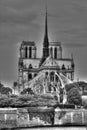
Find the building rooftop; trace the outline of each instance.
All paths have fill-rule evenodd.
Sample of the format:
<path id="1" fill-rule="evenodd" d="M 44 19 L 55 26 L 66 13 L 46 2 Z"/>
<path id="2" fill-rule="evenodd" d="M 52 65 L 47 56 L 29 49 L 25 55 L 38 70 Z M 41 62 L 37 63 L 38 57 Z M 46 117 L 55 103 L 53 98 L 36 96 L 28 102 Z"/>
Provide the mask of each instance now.
<path id="1" fill-rule="evenodd" d="M 33 46 L 35 46 L 35 42 L 33 41 L 22 41 L 22 45 Z"/>
<path id="2" fill-rule="evenodd" d="M 52 46 L 61 46 L 61 42 L 56 42 L 52 41 L 54 42 L 49 42 L 49 45 Z"/>
<path id="3" fill-rule="evenodd" d="M 50 56 L 49 56 L 42 65 L 43 66 L 54 66 L 58 67 L 58 65 L 56 61 Z"/>

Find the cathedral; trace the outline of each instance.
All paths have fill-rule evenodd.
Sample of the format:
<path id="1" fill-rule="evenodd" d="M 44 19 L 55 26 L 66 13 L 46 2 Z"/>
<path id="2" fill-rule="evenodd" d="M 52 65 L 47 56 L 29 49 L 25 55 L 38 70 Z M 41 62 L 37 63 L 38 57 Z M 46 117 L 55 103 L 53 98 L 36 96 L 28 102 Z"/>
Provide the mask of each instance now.
<path id="1" fill-rule="evenodd" d="M 60 73 L 62 74 L 72 81 L 74 80 L 74 69 L 75 67 L 73 57 L 69 58 L 63 58 L 62 53 L 62 49 L 61 42 L 51 42 L 49 41 L 48 32 L 48 25 L 47 16 L 47 12 L 46 10 L 45 23 L 45 30 L 43 42 L 42 55 L 42 57 L 40 58 L 37 57 L 37 49 L 36 45 L 34 41 L 22 41 L 21 45 L 20 46 L 20 53 L 18 65 L 18 85 L 21 92 L 24 88 L 32 86 L 35 92 L 40 93 L 48 93 L 56 91 L 56 87 L 59 86 L 61 86 L 61 82 L 59 82 L 59 79 L 57 75 L 54 74 L 56 73 Z M 33 83 L 33 87 L 32 85 L 29 85 Z M 55 88 L 51 87 L 54 86 L 55 86 Z M 38 78 L 38 83 L 37 81 Z M 42 80 L 41 78 L 42 76 Z M 35 85 L 34 84 L 35 81 Z M 42 85 L 39 85 L 40 84 Z M 35 87 L 35 90 L 34 88 Z"/>

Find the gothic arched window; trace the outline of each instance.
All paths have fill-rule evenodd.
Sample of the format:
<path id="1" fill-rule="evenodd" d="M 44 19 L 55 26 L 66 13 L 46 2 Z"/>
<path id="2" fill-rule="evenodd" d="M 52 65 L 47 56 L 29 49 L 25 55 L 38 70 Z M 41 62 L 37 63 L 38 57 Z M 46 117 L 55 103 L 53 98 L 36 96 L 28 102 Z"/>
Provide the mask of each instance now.
<path id="1" fill-rule="evenodd" d="M 57 83 L 59 80 L 59 79 L 57 75 L 55 75 L 56 81 Z"/>
<path id="2" fill-rule="evenodd" d="M 32 47 L 29 47 L 29 58 L 32 58 Z"/>
<path id="3" fill-rule="evenodd" d="M 48 76 L 48 72 L 45 72 L 45 77 L 47 80 Z"/>
<path id="4" fill-rule="evenodd" d="M 31 64 L 29 65 L 29 69 L 32 69 L 33 68 Z"/>
<path id="5" fill-rule="evenodd" d="M 34 76 L 35 77 L 38 75 L 35 73 Z"/>
<path id="6" fill-rule="evenodd" d="M 27 58 L 27 47 L 25 47 L 25 58 Z"/>
<path id="7" fill-rule="evenodd" d="M 51 92 L 51 83 L 48 87 L 48 92 Z"/>
<path id="8" fill-rule="evenodd" d="M 54 81 L 54 72 L 51 72 L 50 75 L 50 81 Z"/>
<path id="9" fill-rule="evenodd" d="M 51 46 L 50 50 L 50 54 L 53 58 L 53 48 Z"/>
<path id="10" fill-rule="evenodd" d="M 28 75 L 28 80 L 31 80 L 32 78 L 32 74 L 30 72 Z"/>
<path id="11" fill-rule="evenodd" d="M 56 93 L 56 88 L 54 86 L 54 90 Z"/>
<path id="12" fill-rule="evenodd" d="M 54 58 L 57 59 L 57 48 L 55 46 L 54 53 Z"/>
<path id="13" fill-rule="evenodd" d="M 48 76 L 48 72 L 46 72 L 45 75 Z"/>
<path id="14" fill-rule="evenodd" d="M 63 71 L 64 70 L 66 69 L 64 63 L 62 66 Z"/>

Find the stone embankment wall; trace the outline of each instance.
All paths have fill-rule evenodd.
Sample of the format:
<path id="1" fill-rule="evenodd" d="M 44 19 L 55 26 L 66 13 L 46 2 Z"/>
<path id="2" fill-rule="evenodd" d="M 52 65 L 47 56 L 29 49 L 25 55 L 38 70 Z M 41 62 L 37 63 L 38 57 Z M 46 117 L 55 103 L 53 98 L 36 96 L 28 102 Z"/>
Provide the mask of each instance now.
<path id="1" fill-rule="evenodd" d="M 63 124 L 70 124 L 83 125 L 87 125 L 87 110 L 83 109 L 61 109 L 57 108 L 56 110 L 55 108 L 55 114 L 54 121 L 55 119 L 54 124 L 60 125 Z"/>
<path id="2" fill-rule="evenodd" d="M 46 111 L 44 112 L 38 111 L 38 114 L 35 110 L 35 112 L 29 112 L 28 108 L 13 108 L 15 109 L 11 108 L 3 108 L 1 109 L 0 107 L 0 128 L 5 128 L 22 127 L 38 126 L 49 125 L 47 126 L 54 125 L 59 125 L 68 124 L 87 125 L 87 110 L 81 109 L 62 109 L 56 108 L 54 112 L 50 111 L 52 112 L 46 112 Z"/>

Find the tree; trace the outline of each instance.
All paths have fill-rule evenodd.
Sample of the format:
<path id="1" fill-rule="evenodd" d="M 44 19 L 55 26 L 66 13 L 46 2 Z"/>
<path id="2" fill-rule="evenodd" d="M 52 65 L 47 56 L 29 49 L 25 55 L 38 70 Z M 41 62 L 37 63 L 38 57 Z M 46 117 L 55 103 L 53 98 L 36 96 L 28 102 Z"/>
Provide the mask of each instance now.
<path id="1" fill-rule="evenodd" d="M 5 87 L 1 82 L 0 85 L 0 93 L 2 94 L 4 94 L 9 95 L 7 94 L 12 93 L 12 89 L 8 87 Z"/>
<path id="2" fill-rule="evenodd" d="M 82 105 L 82 100 L 79 90 L 77 88 L 74 88 L 70 89 L 67 93 L 67 97 L 68 103 L 76 105 Z"/>
<path id="3" fill-rule="evenodd" d="M 83 81 L 81 81 L 73 83 L 75 84 L 79 87 L 82 92 L 83 95 L 86 90 L 87 92 L 87 83 Z"/>
<path id="4" fill-rule="evenodd" d="M 71 84 L 67 84 L 66 83 L 65 88 L 67 92 L 71 90 L 73 88 L 78 88 L 79 89 L 76 84 L 72 83 Z"/>

